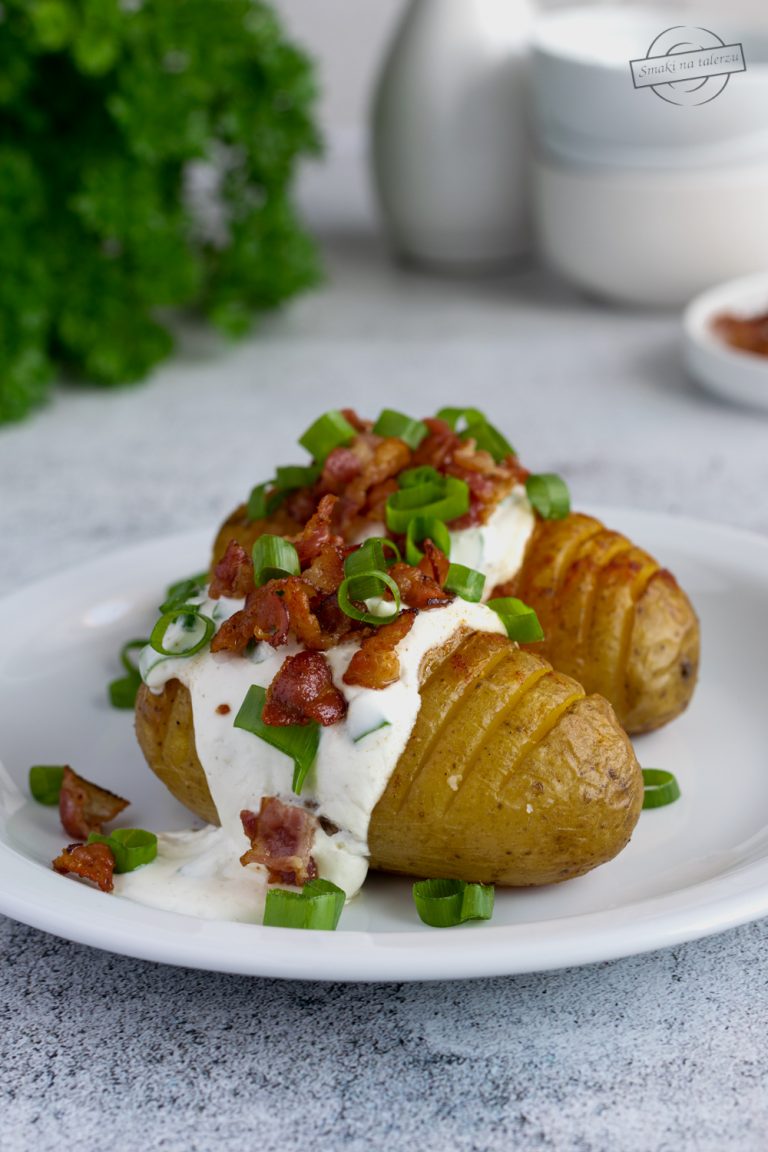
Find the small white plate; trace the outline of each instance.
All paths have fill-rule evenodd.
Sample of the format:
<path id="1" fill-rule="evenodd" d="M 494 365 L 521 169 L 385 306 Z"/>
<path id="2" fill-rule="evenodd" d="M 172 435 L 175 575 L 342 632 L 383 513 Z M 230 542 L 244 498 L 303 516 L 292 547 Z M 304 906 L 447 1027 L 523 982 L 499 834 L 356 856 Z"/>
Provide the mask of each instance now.
<path id="1" fill-rule="evenodd" d="M 768 409 L 768 357 L 733 348 L 714 332 L 711 321 L 719 314 L 731 313 L 740 317 L 750 317 L 768 311 L 768 273 L 760 273 L 719 285 L 700 295 L 691 302 L 684 313 L 684 355 L 686 366 L 693 377 L 708 390 L 729 400 L 752 407 Z"/>
<path id="2" fill-rule="evenodd" d="M 641 763 L 675 771 L 684 796 L 673 806 L 643 813 L 630 846 L 616 860 L 581 879 L 540 890 L 498 891 L 493 922 L 443 930 L 429 929 L 418 921 L 406 882 L 375 875 L 344 912 L 337 933 L 311 933 L 189 918 L 146 908 L 53 874 L 49 862 L 65 841 L 56 813 L 24 798 L 29 764 L 69 762 L 90 778 L 129 797 L 133 824 L 159 830 L 184 827 L 190 818 L 146 768 L 134 739 L 131 716 L 108 708 L 105 684 L 118 673 L 117 652 L 125 639 L 146 634 L 167 583 L 201 568 L 212 534 L 202 532 L 146 543 L 21 591 L 0 603 L 0 752 L 7 770 L 0 770 L 0 912 L 57 935 L 126 955 L 198 968 L 264 976 L 328 980 L 420 980 L 511 974 L 612 959 L 701 937 L 768 914 L 768 710 L 765 705 L 765 654 L 768 649 L 768 540 L 720 527 L 642 513 L 607 510 L 597 513 L 664 559 L 692 596 L 702 622 L 705 652 L 701 682 L 690 711 L 666 729 L 636 741 Z"/>

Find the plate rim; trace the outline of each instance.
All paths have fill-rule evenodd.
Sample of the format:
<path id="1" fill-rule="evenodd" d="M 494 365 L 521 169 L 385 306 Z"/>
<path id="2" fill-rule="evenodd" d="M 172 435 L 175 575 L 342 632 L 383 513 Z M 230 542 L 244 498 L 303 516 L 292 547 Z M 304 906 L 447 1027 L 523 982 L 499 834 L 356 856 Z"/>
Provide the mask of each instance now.
<path id="1" fill-rule="evenodd" d="M 104 908 L 105 915 L 94 915 L 93 898 L 109 899 L 84 886 L 72 885 L 66 902 L 61 902 L 60 879 L 6 842 L 0 813 L 0 914 L 68 940 L 133 958 L 198 969 L 253 976 L 303 980 L 379 982 L 480 978 L 558 969 L 637 955 L 712 935 L 768 915 L 768 855 L 671 892 L 595 912 L 510 925 L 467 925 L 441 932 L 350 931 L 314 934 L 310 963 L 292 930 L 196 919 L 123 901 Z M 588 510 L 605 520 L 630 521 L 629 534 L 647 525 L 658 533 L 667 530 L 722 541 L 724 537 L 760 554 L 768 569 L 768 538 L 744 528 L 651 510 L 595 505 Z M 93 557 L 0 598 L 0 613 L 55 581 L 63 594 L 71 581 L 128 557 L 140 562 L 142 552 L 172 551 L 173 545 L 206 546 L 213 536 L 203 527 L 172 534 L 158 535 Z M 135 934 L 135 922 L 152 921 L 152 933 Z M 474 936 L 479 930 L 486 945 L 478 948 Z"/>

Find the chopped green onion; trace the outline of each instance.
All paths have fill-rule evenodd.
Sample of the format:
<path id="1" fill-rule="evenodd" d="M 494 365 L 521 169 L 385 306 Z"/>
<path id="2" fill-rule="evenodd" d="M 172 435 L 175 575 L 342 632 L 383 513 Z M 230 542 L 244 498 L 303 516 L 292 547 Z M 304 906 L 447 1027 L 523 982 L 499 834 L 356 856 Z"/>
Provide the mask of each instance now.
<path id="1" fill-rule="evenodd" d="M 526 490 L 529 501 L 535 510 L 543 519 L 552 520 L 564 519 L 570 512 L 570 494 L 567 486 L 561 477 L 555 474 L 537 474 L 528 476 L 526 483 Z"/>
<path id="2" fill-rule="evenodd" d="M 353 742 L 357 743 L 378 731 L 382 730 L 383 728 L 391 726 L 391 722 L 386 719 L 382 719 L 372 727 L 354 737 Z"/>
<path id="3" fill-rule="evenodd" d="M 149 643 L 152 648 L 161 655 L 171 657 L 189 657 L 201 650 L 210 640 L 216 629 L 214 621 L 202 613 L 197 605 L 184 604 L 176 609 L 164 613 L 156 623 L 151 633 Z M 203 635 L 187 648 L 169 649 L 164 646 L 164 640 L 169 627 L 178 619 L 192 620 L 203 625 Z M 194 623 L 189 625 L 185 624 L 185 630 L 193 631 Z"/>
<path id="4" fill-rule="evenodd" d="M 465 430 L 469 425 L 477 423 L 486 423 L 486 417 L 481 411 L 475 408 L 468 408 L 446 407 L 437 412 L 437 418 L 444 421 L 449 424 L 453 431 L 458 431 L 461 435 L 461 430 L 458 425 L 462 423 Z"/>
<path id="5" fill-rule="evenodd" d="M 281 505 L 285 497 L 286 492 L 274 490 L 275 481 L 271 480 L 253 487 L 247 502 L 247 517 L 250 522 L 264 519 L 273 514 Z"/>
<path id="6" fill-rule="evenodd" d="M 454 593 L 466 601 L 475 603 L 481 600 L 486 581 L 485 574 L 465 566 L 458 564 L 452 563 L 449 568 L 444 586 L 445 590 Z"/>
<path id="7" fill-rule="evenodd" d="M 234 727 L 248 731 L 285 754 L 294 761 L 292 787 L 295 794 L 300 795 L 306 777 L 316 758 L 320 737 L 320 725 L 314 721 L 304 725 L 275 726 L 264 724 L 262 717 L 267 690 L 257 685 L 251 685 L 234 721 Z"/>
<path id="8" fill-rule="evenodd" d="M 405 489 L 428 483 L 434 483 L 442 485 L 445 477 L 433 467 L 425 465 L 409 469 L 405 469 L 398 475 L 397 479 L 399 487 Z"/>
<path id="9" fill-rule="evenodd" d="M 426 516 L 449 522 L 465 514 L 469 508 L 469 487 L 463 480 L 450 476 L 444 476 L 442 484 L 428 483 L 402 489 L 390 495 L 386 505 L 386 520 L 388 528 L 395 533 L 405 533 L 412 519 L 417 516 Z"/>
<path id="10" fill-rule="evenodd" d="M 271 580 L 293 575 L 299 575 L 301 570 L 298 554 L 294 546 L 282 537 L 268 534 L 264 534 L 255 541 L 252 550 L 255 586 L 259 587 Z"/>
<path id="11" fill-rule="evenodd" d="M 509 597 L 489 600 L 486 605 L 499 615 L 510 639 L 522 643 L 529 643 L 544 639 L 544 633 L 535 611 L 518 599 Z"/>
<path id="12" fill-rule="evenodd" d="M 308 466 L 280 466 L 276 469 L 275 484 L 276 488 L 282 492 L 286 492 L 314 485 L 321 473 L 321 468 L 315 464 Z"/>
<path id="13" fill-rule="evenodd" d="M 392 621 L 400 611 L 401 603 L 399 588 L 393 579 L 384 571 L 368 571 L 355 575 L 346 577 L 338 589 L 338 604 L 342 611 L 351 618 L 375 626 L 379 626 Z M 383 592 L 382 585 L 391 592 L 394 600 L 394 611 L 384 615 L 378 615 L 367 609 L 358 608 L 354 602 L 362 603 L 377 596 L 381 596 Z"/>
<path id="14" fill-rule="evenodd" d="M 166 598 L 157 610 L 162 613 L 166 613 L 175 609 L 203 591 L 208 581 L 208 575 L 207 571 L 181 580 L 169 586 L 166 591 Z"/>
<path id="15" fill-rule="evenodd" d="M 87 844 L 102 843 L 110 848 L 115 858 L 115 872 L 120 874 L 131 872 L 142 866 L 150 863 L 156 858 L 158 850 L 157 836 L 153 833 L 138 829 L 118 829 L 107 835 L 92 832 L 88 837 Z"/>
<path id="16" fill-rule="evenodd" d="M 322 464 L 333 449 L 342 445 L 349 444 L 358 435 L 354 428 L 339 411 L 333 410 L 326 413 L 313 423 L 299 439 L 299 443 L 306 449 L 318 464 Z"/>
<path id="17" fill-rule="evenodd" d="M 64 766 L 36 765 L 29 769 L 29 786 L 32 797 L 39 803 L 48 806 L 58 805 L 64 773 Z"/>
<path id="18" fill-rule="evenodd" d="M 515 455 L 515 450 L 509 442 L 498 429 L 483 419 L 482 421 L 470 423 L 460 437 L 464 440 L 471 439 L 475 441 L 477 448 L 489 452 L 498 464 L 508 457 Z"/>
<path id="19" fill-rule="evenodd" d="M 642 769 L 644 784 L 644 792 L 643 809 L 648 809 L 662 807 L 670 804 L 680 798 L 681 793 L 678 782 L 673 774 L 667 771 L 658 769 Z"/>
<path id="20" fill-rule="evenodd" d="M 334 931 L 337 927 L 346 898 L 343 890 L 329 881 L 321 879 L 315 879 L 305 884 L 301 892 L 271 887 L 267 892 L 263 922 L 264 926 Z"/>
<path id="21" fill-rule="evenodd" d="M 141 676 L 138 669 L 129 658 L 129 653 L 135 649 L 143 649 L 150 642 L 146 639 L 135 639 L 124 644 L 120 653 L 120 659 L 126 671 L 126 675 L 110 682 L 108 686 L 109 699 L 113 707 L 120 709 L 131 709 L 135 706 L 136 698 L 141 682 Z"/>
<path id="22" fill-rule="evenodd" d="M 452 927 L 471 919 L 488 920 L 492 916 L 494 904 L 494 887 L 452 879 L 431 879 L 415 883 L 412 890 L 414 900 L 419 916 L 423 922 L 433 927 Z"/>
<path id="23" fill-rule="evenodd" d="M 395 542 L 385 537 L 372 537 L 365 541 L 344 559 L 344 572 L 346 576 L 356 576 L 372 571 L 383 571 L 392 564 L 401 560 L 400 552 Z M 393 554 L 391 559 L 387 559 L 385 553 L 389 549 Z"/>
<path id="24" fill-rule="evenodd" d="M 408 525 L 406 537 L 406 560 L 408 564 L 415 566 L 424 558 L 424 552 L 419 549 L 418 545 L 428 539 L 448 557 L 450 555 L 451 543 L 450 533 L 443 522 L 433 517 L 423 516 L 415 516 Z"/>
<path id="25" fill-rule="evenodd" d="M 385 409 L 380 414 L 373 428 L 374 433 L 383 437 L 395 437 L 404 441 L 414 451 L 428 434 L 428 427 L 422 422 L 390 409 Z"/>

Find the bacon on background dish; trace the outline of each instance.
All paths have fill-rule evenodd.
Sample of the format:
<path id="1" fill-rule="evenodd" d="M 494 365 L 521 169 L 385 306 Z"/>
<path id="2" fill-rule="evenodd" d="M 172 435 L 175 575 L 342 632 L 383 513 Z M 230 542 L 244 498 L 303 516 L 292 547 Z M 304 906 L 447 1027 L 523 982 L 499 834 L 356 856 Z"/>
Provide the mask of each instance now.
<path id="1" fill-rule="evenodd" d="M 241 864 L 245 866 L 252 863 L 263 865 L 269 870 L 269 883 L 282 883 L 300 886 L 317 877 L 319 871 L 310 853 L 318 822 L 314 816 L 302 808 L 285 804 L 276 797 L 262 797 L 259 813 L 244 809 L 240 814 L 244 832 L 252 845 L 241 858 Z"/>
<path id="2" fill-rule="evenodd" d="M 129 801 L 80 777 L 67 765 L 64 769 L 59 801 L 59 812 L 61 822 L 67 834 L 76 839 L 86 840 L 92 832 L 102 833 L 104 824 L 114 819 L 129 805 Z"/>
<path id="3" fill-rule="evenodd" d="M 113 890 L 113 876 L 116 859 L 108 845 L 100 843 L 92 844 L 73 844 L 64 849 L 60 855 L 53 860 L 52 867 L 58 874 L 72 874 L 95 884 L 101 891 L 109 893 Z"/>

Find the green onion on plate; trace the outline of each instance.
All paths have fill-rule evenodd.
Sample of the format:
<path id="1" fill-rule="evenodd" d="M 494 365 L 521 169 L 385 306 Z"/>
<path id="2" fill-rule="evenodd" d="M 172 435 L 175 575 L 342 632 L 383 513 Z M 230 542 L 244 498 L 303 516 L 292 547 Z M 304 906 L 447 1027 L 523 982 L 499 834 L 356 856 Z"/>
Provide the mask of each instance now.
<path id="1" fill-rule="evenodd" d="M 449 879 L 430 879 L 414 883 L 412 893 L 418 914 L 422 921 L 430 926 L 439 928 L 456 926 L 468 920 L 490 920 L 494 905 L 494 886 Z"/>

